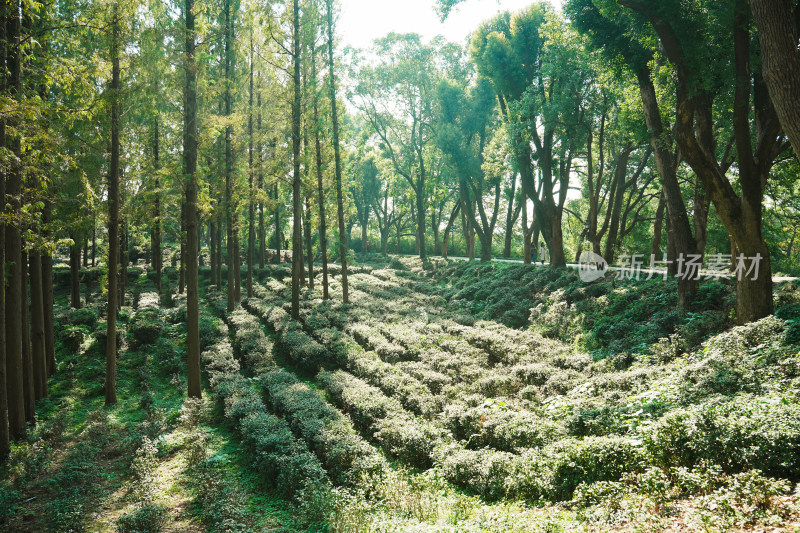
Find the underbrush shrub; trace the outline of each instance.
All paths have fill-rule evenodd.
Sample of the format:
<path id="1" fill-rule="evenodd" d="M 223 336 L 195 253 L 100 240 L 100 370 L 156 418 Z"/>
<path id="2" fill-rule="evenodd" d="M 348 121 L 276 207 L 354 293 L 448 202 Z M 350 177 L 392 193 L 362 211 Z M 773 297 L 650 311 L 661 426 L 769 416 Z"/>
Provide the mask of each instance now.
<path id="1" fill-rule="evenodd" d="M 331 360 L 330 355 L 326 347 L 319 343 L 309 335 L 304 332 L 301 324 L 293 322 L 280 334 L 278 346 L 281 354 L 303 371 L 312 374 L 318 372 L 320 368 L 330 364 Z"/>
<path id="2" fill-rule="evenodd" d="M 309 479 L 323 490 L 330 483 L 321 464 L 304 442 L 296 438 L 285 421 L 269 413 L 251 383 L 238 373 L 239 366 L 233 355 L 233 350 L 224 335 L 225 327 L 221 324 L 219 329 L 224 339 L 211 349 L 203 352 L 202 359 L 218 404 L 221 408 L 227 422 L 236 432 L 247 450 L 253 467 L 258 471 L 260 480 L 265 486 L 275 488 L 282 496 L 293 498 Z"/>
<path id="3" fill-rule="evenodd" d="M 619 481 L 624 474 L 642 469 L 647 462 L 643 447 L 630 439 L 618 437 L 587 437 L 582 439 L 564 439 L 540 449 L 534 449 L 523 452 L 517 459 L 513 477 L 509 479 L 508 493 L 527 501 L 534 501 L 542 498 L 557 501 L 571 500 L 576 487 L 582 483 L 593 483 L 599 481 Z"/>
<path id="4" fill-rule="evenodd" d="M 470 450 L 458 443 L 451 443 L 436 447 L 434 454 L 434 461 L 446 479 L 455 485 L 478 494 L 491 501 L 502 499 L 508 495 L 507 481 L 512 479 L 515 474 L 515 458 L 514 454 L 489 449 L 475 450 Z"/>
<path id="5" fill-rule="evenodd" d="M 467 447 L 472 449 L 490 447 L 498 450 L 513 452 L 523 448 L 540 447 L 566 437 L 566 432 L 563 426 L 530 412 L 514 410 L 505 406 L 505 402 L 495 400 L 476 407 L 470 407 L 457 403 L 448 405 L 442 414 L 446 425 L 456 439 L 466 442 Z"/>
<path id="6" fill-rule="evenodd" d="M 79 309 L 72 309 L 69 313 L 68 319 L 71 324 L 75 326 L 85 326 L 92 328 L 96 325 L 99 319 L 100 315 L 99 311 L 95 308 L 86 306 Z"/>
<path id="7" fill-rule="evenodd" d="M 66 349 L 72 352 L 78 352 L 80 349 L 85 339 L 89 334 L 88 328 L 84 326 L 68 326 L 59 330 L 59 338 Z"/>
<path id="8" fill-rule="evenodd" d="M 135 316 L 128 329 L 135 346 L 151 345 L 156 342 L 163 330 L 163 320 L 159 309 L 145 308 L 138 311 Z"/>
<path id="9" fill-rule="evenodd" d="M 743 392 L 759 393 L 768 368 L 783 354 L 781 345 L 784 338 L 784 321 L 772 316 L 753 323 L 737 327 L 711 338 L 705 343 L 702 351 L 697 354 L 703 358 L 687 368 L 682 372 L 680 390 L 681 398 L 688 403 L 710 395 L 731 395 Z"/>
<path id="10" fill-rule="evenodd" d="M 370 434 L 390 456 L 395 457 L 416 468 L 425 469 L 432 465 L 431 459 L 434 447 L 447 438 L 445 431 L 429 422 L 415 417 L 403 409 L 398 401 L 385 395 L 378 388 L 371 386 L 359 379 L 342 371 L 321 372 L 318 377 L 333 401 L 348 413 L 356 426 L 363 432 Z"/>
<path id="11" fill-rule="evenodd" d="M 262 388 L 265 400 L 274 411 L 286 417 L 293 432 L 304 440 L 317 455 L 335 483 L 339 485 L 354 485 L 364 476 L 377 476 L 385 467 L 384 461 L 376 451 L 357 434 L 346 417 L 326 402 L 317 391 L 312 389 L 287 372 L 279 370 L 266 373 L 262 378 Z"/>
<path id="12" fill-rule="evenodd" d="M 730 400 L 718 401 L 671 411 L 658 420 L 643 435 L 644 444 L 654 463 L 666 468 L 681 467 L 690 468 L 704 461 L 720 465 L 726 473 L 736 473 L 755 468 L 760 469 L 765 475 L 800 480 L 800 405 L 782 400 L 766 402 L 758 397 L 742 395 Z"/>

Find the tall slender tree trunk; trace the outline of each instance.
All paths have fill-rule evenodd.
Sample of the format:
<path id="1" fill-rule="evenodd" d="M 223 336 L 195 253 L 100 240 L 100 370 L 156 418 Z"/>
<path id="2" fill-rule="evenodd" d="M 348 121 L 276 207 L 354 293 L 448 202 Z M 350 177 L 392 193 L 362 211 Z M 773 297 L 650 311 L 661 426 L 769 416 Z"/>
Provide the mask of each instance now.
<path id="1" fill-rule="evenodd" d="M 460 202 L 456 202 L 456 203 L 452 211 L 447 224 L 445 228 L 444 233 L 442 240 L 442 257 L 446 259 L 448 256 L 448 249 L 449 239 L 454 223 L 457 218 L 460 211 Z"/>
<path id="2" fill-rule="evenodd" d="M 281 263 L 281 242 L 280 219 L 280 205 L 278 204 L 279 198 L 279 189 L 277 181 L 274 186 L 274 197 L 276 204 L 274 215 L 275 229 L 274 228 L 275 236 L 275 244 L 276 254 L 274 259 L 274 263 Z"/>
<path id="3" fill-rule="evenodd" d="M 332 141 L 334 149 L 336 192 L 337 198 L 337 214 L 339 230 L 339 253 L 342 270 L 341 279 L 343 298 L 343 303 L 349 303 L 349 296 L 347 262 L 347 246 L 345 228 L 342 182 L 341 156 L 339 142 L 339 129 L 337 105 L 335 66 L 333 49 L 334 45 L 333 0 L 326 0 L 327 14 L 328 43 L 328 61 L 333 137 Z M 422 215 L 424 219 L 424 209 Z"/>
<path id="4" fill-rule="evenodd" d="M 507 215 L 506 219 L 504 248 L 503 255 L 504 258 L 510 258 L 511 254 L 511 249 L 515 219 L 514 201 L 516 192 L 516 172 L 513 172 L 511 186 L 509 193 L 509 198 Z"/>
<path id="5" fill-rule="evenodd" d="M 161 193 L 160 188 L 160 178 L 159 174 L 161 166 L 160 159 L 160 148 L 159 125 L 158 116 L 154 120 L 153 158 L 154 162 L 155 179 L 154 186 L 155 191 L 154 208 L 154 217 L 151 232 L 152 265 L 156 275 L 156 284 L 159 295 L 162 291 L 162 261 L 161 238 L 162 230 L 160 197 Z"/>
<path id="6" fill-rule="evenodd" d="M 70 293 L 71 297 L 70 304 L 73 309 L 81 309 L 80 280 L 80 251 L 77 242 L 77 237 L 74 233 L 70 235 L 70 237 L 74 244 L 70 245 L 70 255 L 69 259 L 70 269 Z"/>
<path id="7" fill-rule="evenodd" d="M 195 56 L 196 46 L 194 0 L 185 0 L 184 16 L 185 20 L 185 46 L 184 50 L 185 70 L 185 92 L 183 154 L 187 227 L 187 356 L 188 397 L 200 398 L 202 394 L 201 385 L 199 318 L 198 220 L 197 165 L 197 147 L 198 143 L 197 122 L 197 68 Z"/>
<path id="8" fill-rule="evenodd" d="M 237 237 L 235 229 L 233 212 L 234 208 L 233 189 L 233 166 L 232 127 L 229 123 L 225 128 L 225 211 L 227 235 L 227 312 L 233 311 L 236 300 L 236 270 L 235 266 L 238 260 L 236 253 L 236 241 Z M 232 114 L 232 109 L 233 59 L 231 0 L 225 0 L 224 7 L 224 27 L 225 31 L 224 50 L 224 62 L 225 84 L 224 96 L 225 116 L 229 118 Z"/>
<path id="9" fill-rule="evenodd" d="M 311 220 L 311 204 L 309 196 L 306 194 L 305 201 L 305 221 L 304 225 L 306 246 L 305 247 L 305 252 L 307 260 L 308 270 L 308 289 L 314 289 L 314 272 L 313 270 L 314 256 L 312 244 L 312 232 L 310 220 Z"/>
<path id="10" fill-rule="evenodd" d="M 23 246 L 22 261 L 21 265 L 22 271 L 22 297 L 18 311 L 22 318 L 22 326 L 21 330 L 22 338 L 23 380 L 26 421 L 33 422 L 35 417 L 36 389 L 34 375 L 34 369 L 31 348 L 30 323 L 30 317 L 28 305 L 29 300 L 28 297 L 28 255 Z"/>
<path id="11" fill-rule="evenodd" d="M 11 440 L 24 437 L 26 416 L 24 394 L 22 345 L 22 319 L 20 311 L 21 307 L 23 281 L 22 268 L 22 244 L 20 226 L 21 211 L 22 177 L 18 158 L 21 156 L 21 139 L 17 134 L 7 138 L 7 146 L 18 159 L 10 164 L 6 180 L 6 203 L 12 218 L 6 226 L 5 243 L 7 291 L 5 303 L 6 333 L 6 351 L 9 433 Z M 18 0 L 13 0 L 7 3 L 7 52 L 8 94 L 15 99 L 21 92 L 21 37 L 20 4 Z M 12 125 L 18 120 L 14 117 Z"/>
<path id="12" fill-rule="evenodd" d="M 34 375 L 34 386 L 37 400 L 48 396 L 47 389 L 47 366 L 45 340 L 44 297 L 42 271 L 42 257 L 40 251 L 33 251 L 30 256 L 31 305 L 32 343 L 32 351 Z"/>
<path id="13" fill-rule="evenodd" d="M 105 404 L 109 405 L 117 403 L 116 385 L 117 363 L 116 329 L 119 270 L 119 227 L 120 205 L 119 179 L 120 149 L 119 125 L 120 113 L 119 93 L 121 85 L 120 76 L 120 44 L 119 17 L 116 4 L 113 13 L 111 50 L 112 61 L 111 100 L 111 157 L 108 180 L 108 207 L 109 211 L 108 232 L 109 243 L 108 276 L 107 334 L 106 347 Z"/>
<path id="14" fill-rule="evenodd" d="M 0 461 L 4 460 L 10 453 L 8 379 L 6 349 L 6 283 L 4 279 L 0 284 Z M 5 64 L 5 38 L 6 2 L 1 2 L 0 7 L 0 64 Z M 6 260 L 5 240 L 6 225 L 0 223 L 0 263 L 5 270 Z M 5 190 L 6 176 L 4 172 L 0 172 L 0 205 L 6 205 Z M 0 146 L 5 146 L 5 121 L 0 118 Z M 0 76 L 0 82 L 3 92 L 5 92 L 4 76 Z"/>
<path id="15" fill-rule="evenodd" d="M 302 206 L 301 201 L 300 150 L 301 103 L 300 38 L 300 15 L 299 0 L 293 0 L 292 8 L 293 12 L 293 57 L 293 86 L 294 96 L 292 102 L 292 144 L 293 166 L 292 194 L 293 210 L 292 266 L 291 303 L 291 315 L 294 320 L 299 319 L 300 282 L 302 275 L 302 244 L 301 221 Z"/>
<path id="16" fill-rule="evenodd" d="M 660 252 L 661 246 L 662 235 L 665 210 L 666 205 L 664 199 L 663 192 L 659 198 L 659 202 L 657 207 L 654 224 L 653 233 L 654 234 L 651 249 L 651 258 L 657 261 L 660 261 L 662 257 Z"/>
<path id="17" fill-rule="evenodd" d="M 248 213 L 249 223 L 248 228 L 247 271 L 247 298 L 253 298 L 253 273 L 255 258 L 256 233 L 255 230 L 255 204 L 254 177 L 254 121 L 253 112 L 254 90 L 254 50 L 252 33 L 251 31 L 250 42 L 250 59 L 249 82 L 249 105 L 248 128 L 249 137 L 248 142 L 248 183 L 249 187 L 248 192 L 249 203 L 248 208 Z"/>
<path id="18" fill-rule="evenodd" d="M 312 54 L 312 75 L 313 97 L 312 103 L 313 109 L 315 154 L 316 171 L 319 213 L 319 230 L 322 271 L 323 299 L 329 299 L 328 259 L 327 244 L 327 228 L 325 208 L 325 197 L 323 185 L 322 157 L 320 136 L 319 109 L 319 94 L 317 88 L 317 78 L 316 47 Z"/>
<path id="19" fill-rule="evenodd" d="M 185 289 L 186 259 L 186 242 L 187 236 L 186 213 L 186 206 L 184 202 L 181 206 L 181 211 L 180 215 L 181 221 L 180 252 L 179 281 L 178 293 L 183 294 Z"/>

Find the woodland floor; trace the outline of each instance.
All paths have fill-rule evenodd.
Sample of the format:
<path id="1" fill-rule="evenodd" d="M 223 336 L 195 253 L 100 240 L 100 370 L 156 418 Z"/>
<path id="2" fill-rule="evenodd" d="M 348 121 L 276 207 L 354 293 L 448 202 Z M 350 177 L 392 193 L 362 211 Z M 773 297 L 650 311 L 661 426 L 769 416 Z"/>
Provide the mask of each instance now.
<path id="1" fill-rule="evenodd" d="M 257 272 L 254 296 L 232 313 L 226 313 L 224 294 L 202 288 L 201 341 L 205 353 L 203 402 L 186 402 L 184 301 L 182 295 L 159 296 L 143 268 L 130 269 L 126 305 L 120 315 L 118 405 L 103 406 L 103 305 L 96 288 L 83 312 L 69 311 L 63 286 L 57 293 L 58 369 L 26 442 L 17 444 L 0 476 L 0 529 L 22 531 L 800 531 L 800 509 L 794 485 L 800 475 L 800 356 L 791 336 L 793 320 L 768 319 L 750 328 L 729 330 L 724 307 L 698 310 L 694 323 L 670 323 L 677 336 L 656 342 L 665 332 L 647 330 L 648 316 L 625 327 L 646 342 L 612 343 L 624 334 L 598 318 L 588 327 L 578 302 L 599 302 L 611 317 L 628 293 L 659 301 L 651 286 L 609 288 L 607 294 L 575 296 L 568 288 L 574 279 L 544 279 L 550 272 L 518 275 L 522 266 L 490 268 L 377 257 L 359 262 L 351 272 L 351 305 L 342 307 L 339 270 L 332 268 L 332 303 L 321 300 L 319 274 L 314 289 L 304 289 L 300 322 L 288 320 L 288 265 L 269 265 Z M 517 289 L 531 295 L 487 304 L 476 291 L 492 283 L 505 283 L 503 276 L 528 283 L 523 289 L 509 282 L 508 297 Z M 692 328 L 708 332 L 701 339 L 677 338 Z M 520 312 L 527 324 L 530 307 L 535 327 L 519 328 Z M 317 483 L 304 483 L 307 472 Z"/>

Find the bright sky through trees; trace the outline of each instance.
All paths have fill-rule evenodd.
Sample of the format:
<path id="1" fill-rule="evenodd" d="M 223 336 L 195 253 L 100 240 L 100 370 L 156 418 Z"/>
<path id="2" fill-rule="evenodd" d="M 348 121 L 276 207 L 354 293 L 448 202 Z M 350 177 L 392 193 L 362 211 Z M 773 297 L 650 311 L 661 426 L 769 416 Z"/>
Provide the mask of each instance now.
<path id="1" fill-rule="evenodd" d="M 502 11 L 516 11 L 529 5 L 531 0 L 468 0 L 455 8 L 443 24 L 434 10 L 433 2 L 426 0 L 405 0 L 401 3 L 387 0 L 341 0 L 341 14 L 338 31 L 344 45 L 360 48 L 367 48 L 374 39 L 385 36 L 388 32 L 407 33 L 419 33 L 426 40 L 441 34 L 449 40 L 461 43 L 480 22 L 490 18 Z M 555 6 L 560 7 L 562 0 L 550 0 Z"/>

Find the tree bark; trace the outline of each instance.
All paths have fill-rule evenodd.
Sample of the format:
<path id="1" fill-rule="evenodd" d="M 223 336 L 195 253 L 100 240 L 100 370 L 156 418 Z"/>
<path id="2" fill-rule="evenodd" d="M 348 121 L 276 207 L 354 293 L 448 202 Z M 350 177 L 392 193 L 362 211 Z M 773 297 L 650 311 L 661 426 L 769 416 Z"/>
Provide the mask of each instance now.
<path id="1" fill-rule="evenodd" d="M 637 75 L 643 108 L 657 169 L 661 178 L 669 223 L 673 261 L 677 261 L 680 256 L 686 257 L 696 254 L 696 242 L 693 235 L 677 178 L 675 158 L 670 149 L 672 143 L 664 129 L 656 94 L 649 68 L 643 68 Z M 687 311 L 699 285 L 698 281 L 683 277 L 678 279 L 678 295 L 679 307 Z M 674 273 L 676 263 L 670 264 Z"/>
<path id="2" fill-rule="evenodd" d="M 254 91 L 254 49 L 252 32 L 251 30 L 250 41 L 249 97 L 248 130 L 248 197 L 249 201 L 248 210 L 248 222 L 247 273 L 247 298 L 253 298 L 253 273 L 255 258 L 256 233 L 255 228 L 255 200 L 254 179 L 254 120 L 253 113 Z"/>
<path id="3" fill-rule="evenodd" d="M 339 122 L 337 106 L 337 98 L 334 53 L 333 0 L 326 0 L 327 15 L 329 84 L 332 126 L 335 167 L 335 175 L 337 202 L 337 213 L 339 232 L 339 254 L 342 271 L 341 276 L 341 281 L 343 296 L 343 303 L 349 303 L 349 295 L 347 265 L 347 246 L 345 230 L 344 207 L 342 184 L 341 156 L 339 142 Z"/>
<path id="4" fill-rule="evenodd" d="M 236 244 L 237 237 L 234 224 L 233 169 L 232 126 L 227 124 L 224 131 L 225 157 L 225 221 L 227 232 L 226 246 L 227 256 L 227 312 L 233 312 L 236 301 L 236 270 L 235 266 L 238 260 L 236 256 Z M 225 81 L 224 98 L 225 116 L 230 118 L 232 111 L 233 57 L 233 44 L 231 12 L 231 0 L 225 0 L 224 7 L 224 69 Z"/>
<path id="5" fill-rule="evenodd" d="M 121 84 L 120 75 L 120 50 L 119 17 L 116 4 L 113 11 L 111 51 L 112 60 L 111 101 L 111 156 L 108 179 L 108 208 L 109 212 L 108 231 L 109 244 L 108 275 L 107 329 L 106 350 L 105 405 L 115 404 L 117 400 L 116 388 L 117 362 L 116 329 L 118 301 L 119 261 L 119 248 L 120 244 L 119 233 L 120 199 L 119 187 L 120 167 L 120 139 L 119 135 L 120 105 L 119 101 Z"/>
<path id="6" fill-rule="evenodd" d="M 188 397 L 200 398 L 202 394 L 201 378 L 199 320 L 199 297 L 198 240 L 197 159 L 198 136 L 197 129 L 197 79 L 194 0 L 185 0 L 184 16 L 185 20 L 185 97 L 184 120 L 184 151 L 183 155 L 184 163 L 185 199 L 187 222 L 187 356 Z"/>
<path id="7" fill-rule="evenodd" d="M 47 366 L 45 340 L 44 297 L 42 271 L 42 257 L 40 251 L 33 251 L 30 256 L 31 313 L 32 337 L 32 351 L 34 375 L 34 386 L 37 400 L 48 396 L 47 387 Z"/>
<path id="8" fill-rule="evenodd" d="M 516 179 L 517 177 L 516 172 L 512 172 L 512 178 L 511 187 L 509 191 L 509 198 L 507 215 L 506 220 L 504 248 L 503 253 L 503 257 L 507 259 L 511 257 L 511 248 L 513 235 L 513 231 L 516 219 L 514 207 L 514 202 L 516 191 Z"/>
<path id="9" fill-rule="evenodd" d="M 162 291 L 162 262 L 161 237 L 162 229 L 161 225 L 160 184 L 159 174 L 161 166 L 160 163 L 160 149 L 159 126 L 158 116 L 155 117 L 154 124 L 153 153 L 155 177 L 154 187 L 155 191 L 154 206 L 154 217 L 151 232 L 151 241 L 152 263 L 153 268 L 156 274 L 156 284 L 159 295 Z"/>
<path id="10" fill-rule="evenodd" d="M 319 109 L 319 98 L 317 88 L 317 77 L 316 48 L 314 48 L 311 59 L 312 73 L 313 97 L 312 102 L 314 126 L 315 158 L 319 214 L 319 230 L 322 271 L 323 299 L 329 299 L 328 257 L 327 244 L 327 226 L 325 208 L 325 196 L 323 186 L 322 157 L 320 134 Z"/>
<path id="11" fill-rule="evenodd" d="M 791 0 L 748 0 L 758 31 L 762 61 L 763 77 L 782 128 L 789 138 L 796 157 L 800 159 L 800 81 L 800 52 L 798 48 L 799 32 L 796 10 Z"/>
<path id="12" fill-rule="evenodd" d="M 302 211 L 300 162 L 301 124 L 301 90 L 300 13 L 299 0 L 293 0 L 292 8 L 293 12 L 293 53 L 292 57 L 293 65 L 292 133 L 293 178 L 292 183 L 293 221 L 291 303 L 291 318 L 299 320 L 300 283 L 302 275 L 302 249 L 301 216 Z"/>
<path id="13" fill-rule="evenodd" d="M 22 319 L 20 311 L 23 290 L 22 261 L 22 245 L 20 228 L 22 183 L 21 169 L 18 162 L 21 155 L 21 138 L 17 135 L 12 135 L 7 140 L 7 146 L 17 158 L 10 166 L 6 179 L 6 203 L 12 218 L 6 225 L 5 244 L 7 287 L 5 304 L 6 332 L 6 350 L 9 435 L 10 439 L 17 440 L 25 435 L 25 415 L 22 345 Z M 20 4 L 18 0 L 13 0 L 7 3 L 7 56 L 8 94 L 15 99 L 21 92 L 21 71 Z M 78 293 L 78 307 L 80 302 Z"/>
<path id="14" fill-rule="evenodd" d="M 26 421 L 30 422 L 34 422 L 35 418 L 36 390 L 33 360 L 31 350 L 30 319 L 28 303 L 29 301 L 28 281 L 29 277 L 28 272 L 28 255 L 23 246 L 22 261 L 21 265 L 22 271 L 22 297 L 18 311 L 22 318 L 22 326 L 21 330 L 22 340 L 23 376 L 23 381 Z"/>
<path id="15" fill-rule="evenodd" d="M 70 267 L 70 293 L 71 297 L 70 304 L 73 309 L 81 309 L 80 280 L 80 252 L 77 243 L 77 237 L 74 233 L 69 236 L 73 243 L 70 247 L 70 255 L 69 259 Z"/>

